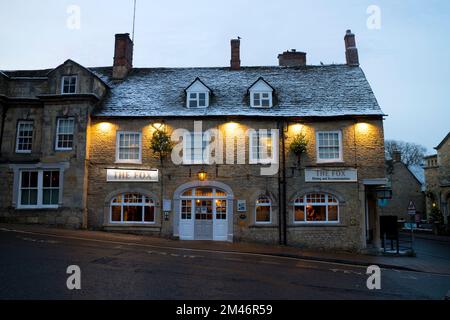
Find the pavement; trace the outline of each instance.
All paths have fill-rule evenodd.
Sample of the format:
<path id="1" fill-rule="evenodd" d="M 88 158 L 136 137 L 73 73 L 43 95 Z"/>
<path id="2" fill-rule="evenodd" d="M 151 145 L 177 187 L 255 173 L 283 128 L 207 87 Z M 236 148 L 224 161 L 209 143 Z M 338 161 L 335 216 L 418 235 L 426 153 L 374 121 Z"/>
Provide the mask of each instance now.
<path id="1" fill-rule="evenodd" d="M 443 300 L 450 290 L 450 275 L 421 270 L 414 271 L 398 262 L 407 259 L 414 262 L 417 258 L 374 257 L 345 253 L 307 252 L 296 248 L 272 246 L 244 243 L 190 242 L 123 234 L 77 230 L 50 229 L 39 226 L 0 225 L 0 300 L 23 299 L 100 299 L 126 300 L 134 299 L 171 300 L 251 300 L 343 299 L 371 299 L 396 300 L 400 299 Z M 394 267 L 385 266 L 379 271 L 380 287 L 376 289 L 367 287 L 370 280 L 366 264 L 387 262 Z M 78 266 L 80 271 L 80 290 L 69 290 L 67 284 L 71 277 L 67 271 L 69 266 Z M 427 258 L 435 262 L 441 260 L 441 239 L 425 239 L 434 249 Z"/>
<path id="2" fill-rule="evenodd" d="M 24 225 L 0 224 L 0 230 L 15 230 L 59 237 L 71 237 L 75 239 L 89 239 L 99 241 L 115 241 L 119 243 L 126 243 L 165 248 L 175 248 L 194 252 L 209 251 L 243 253 L 294 258 L 304 260 L 317 261 L 362 266 L 376 265 L 382 268 L 450 275 L 450 237 L 425 234 L 415 234 L 414 249 L 416 253 L 415 257 L 389 255 L 373 255 L 343 252 L 316 251 L 287 246 L 267 245 L 255 243 L 239 242 L 234 243 L 207 241 L 182 241 L 156 237 L 84 230 L 72 230 L 52 228 L 36 225 Z"/>

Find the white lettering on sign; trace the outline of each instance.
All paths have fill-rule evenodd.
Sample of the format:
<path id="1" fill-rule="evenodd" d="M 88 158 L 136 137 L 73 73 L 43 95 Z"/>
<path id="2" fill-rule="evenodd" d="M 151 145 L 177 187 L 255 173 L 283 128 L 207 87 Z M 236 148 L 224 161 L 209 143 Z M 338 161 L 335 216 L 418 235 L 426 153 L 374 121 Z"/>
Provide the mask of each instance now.
<path id="1" fill-rule="evenodd" d="M 305 182 L 357 182 L 357 169 L 347 168 L 306 168 L 305 171 Z"/>
<path id="2" fill-rule="evenodd" d="M 159 174 L 158 170 L 136 170 L 114 169 L 107 169 L 107 182 L 159 182 Z"/>

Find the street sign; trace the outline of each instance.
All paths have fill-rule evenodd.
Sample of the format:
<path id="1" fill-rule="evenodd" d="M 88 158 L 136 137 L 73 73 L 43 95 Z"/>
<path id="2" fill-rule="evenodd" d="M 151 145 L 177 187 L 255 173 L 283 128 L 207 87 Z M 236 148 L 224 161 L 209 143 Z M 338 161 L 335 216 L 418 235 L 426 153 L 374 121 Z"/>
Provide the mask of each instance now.
<path id="1" fill-rule="evenodd" d="M 413 201 L 411 200 L 408 207 L 407 212 L 408 210 L 408 215 L 414 216 L 416 213 L 416 207 Z"/>

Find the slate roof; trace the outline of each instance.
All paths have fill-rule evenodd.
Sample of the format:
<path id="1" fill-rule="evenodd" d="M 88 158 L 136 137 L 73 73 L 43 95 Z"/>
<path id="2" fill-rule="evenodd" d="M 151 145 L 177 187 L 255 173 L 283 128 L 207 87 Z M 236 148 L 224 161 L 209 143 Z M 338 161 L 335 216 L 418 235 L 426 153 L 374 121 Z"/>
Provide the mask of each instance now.
<path id="1" fill-rule="evenodd" d="M 98 116 L 126 117 L 203 116 L 220 116 L 293 117 L 312 116 L 316 117 L 370 115 L 380 116 L 384 115 L 361 68 L 344 65 L 331 65 L 327 66 L 310 66 L 294 68 L 278 67 L 244 67 L 237 71 L 232 71 L 228 68 L 134 68 L 124 81 L 111 81 L 111 68 L 88 68 L 111 87 L 110 93 L 94 113 Z M 247 90 L 261 76 L 276 89 L 275 106 L 269 109 L 257 109 L 249 107 Z M 199 109 L 189 109 L 185 107 L 185 88 L 198 77 L 214 92 L 209 108 Z"/>

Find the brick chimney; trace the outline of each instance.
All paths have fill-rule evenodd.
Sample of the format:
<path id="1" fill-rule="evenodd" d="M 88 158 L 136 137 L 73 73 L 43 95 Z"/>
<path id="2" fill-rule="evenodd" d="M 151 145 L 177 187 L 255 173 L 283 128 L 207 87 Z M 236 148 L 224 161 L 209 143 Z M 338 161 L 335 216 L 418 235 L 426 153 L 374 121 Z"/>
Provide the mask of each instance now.
<path id="1" fill-rule="evenodd" d="M 132 68 L 133 52 L 133 43 L 130 38 L 128 33 L 123 34 L 115 34 L 115 48 L 113 70 L 113 79 L 124 79 Z"/>
<path id="2" fill-rule="evenodd" d="M 401 162 L 401 152 L 397 150 L 396 150 L 392 152 L 394 153 L 393 154 L 392 158 L 394 159 L 391 159 L 395 162 Z"/>
<path id="3" fill-rule="evenodd" d="M 232 39 L 231 42 L 231 59 L 230 64 L 231 70 L 240 70 L 241 65 L 240 54 L 240 39 Z"/>
<path id="4" fill-rule="evenodd" d="M 346 51 L 346 59 L 347 65 L 352 66 L 359 66 L 359 61 L 358 50 L 356 46 L 356 44 L 355 35 L 350 31 L 352 30 L 347 30 L 344 38 Z"/>
<path id="5" fill-rule="evenodd" d="M 296 49 L 291 49 L 293 50 L 282 52 L 284 53 L 278 55 L 279 62 L 279 66 L 292 67 L 306 66 L 306 53 L 304 52 L 297 52 Z"/>

